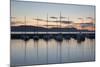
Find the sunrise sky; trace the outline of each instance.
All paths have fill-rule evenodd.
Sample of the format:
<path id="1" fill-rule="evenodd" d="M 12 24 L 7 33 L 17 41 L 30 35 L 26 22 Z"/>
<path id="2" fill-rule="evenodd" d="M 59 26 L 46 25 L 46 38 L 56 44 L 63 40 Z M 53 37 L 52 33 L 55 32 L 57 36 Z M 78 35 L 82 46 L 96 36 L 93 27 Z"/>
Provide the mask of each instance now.
<path id="1" fill-rule="evenodd" d="M 47 13 L 48 15 L 48 20 L 51 21 L 55 21 L 55 20 L 59 21 L 60 13 L 61 11 L 61 16 L 65 17 L 65 18 L 61 20 L 68 21 L 68 17 L 69 19 L 69 20 L 73 22 L 74 26 L 76 22 L 77 23 L 95 23 L 95 6 L 83 5 L 85 6 L 81 5 L 73 5 L 61 4 L 47 3 L 31 2 L 26 1 L 28 2 L 18 1 L 11 1 L 11 25 L 23 25 L 25 20 L 24 18 L 26 15 L 26 23 L 27 21 L 26 25 L 31 25 L 36 26 L 37 22 L 36 24 L 37 20 L 34 19 L 38 19 L 36 18 L 41 19 L 42 19 L 42 21 L 38 21 L 39 26 L 43 26 L 47 24 L 45 20 L 47 20 Z M 57 23 L 55 22 L 48 22 L 49 25 L 53 25 L 53 26 L 57 25 Z M 62 27 L 71 26 L 73 25 L 71 24 L 66 24 L 62 23 Z M 58 17 L 58 19 L 53 19 L 49 17 L 53 17 L 51 16 Z M 58 24 L 59 25 L 59 22 Z"/>

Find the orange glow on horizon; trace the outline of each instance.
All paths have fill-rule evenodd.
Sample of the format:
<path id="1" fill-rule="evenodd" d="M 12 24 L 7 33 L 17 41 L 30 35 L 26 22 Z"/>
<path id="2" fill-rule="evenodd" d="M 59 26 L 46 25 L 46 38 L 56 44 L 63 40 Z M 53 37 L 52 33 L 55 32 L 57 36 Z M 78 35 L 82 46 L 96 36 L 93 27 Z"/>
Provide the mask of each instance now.
<path id="1" fill-rule="evenodd" d="M 47 28 L 47 22 L 45 21 L 38 21 L 34 19 L 33 20 L 29 18 L 26 19 L 26 24 L 24 18 L 19 18 L 21 19 L 18 18 L 16 19 L 11 19 L 11 26 L 14 26 L 27 25 L 35 26 Z M 60 26 L 60 22 L 48 22 L 48 28 L 56 27 L 57 29 L 57 27 L 60 28 L 58 27 L 65 28 L 72 28 L 72 27 L 82 30 L 93 30 L 94 32 L 95 28 L 96 27 L 89 27 L 91 26 L 87 27 L 84 27 L 84 28 L 79 25 L 84 21 L 76 21 L 78 22 L 68 23 L 70 24 L 65 23 L 61 23 L 61 24 Z M 88 19 L 90 20 L 85 20 L 84 24 L 85 23 L 95 23 L 94 20 L 92 20 Z M 38 26 L 37 24 L 38 22 Z"/>

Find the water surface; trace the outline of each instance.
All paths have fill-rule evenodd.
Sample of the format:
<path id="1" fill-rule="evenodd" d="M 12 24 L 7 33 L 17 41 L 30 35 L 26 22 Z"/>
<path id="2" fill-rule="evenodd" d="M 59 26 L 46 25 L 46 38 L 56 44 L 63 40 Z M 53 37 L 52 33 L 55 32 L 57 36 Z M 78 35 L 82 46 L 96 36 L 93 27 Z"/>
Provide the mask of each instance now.
<path id="1" fill-rule="evenodd" d="M 58 63 L 62 63 L 77 62 L 90 61 L 94 61 L 95 59 L 95 41 L 96 40 L 92 39 L 93 40 L 85 38 L 85 41 L 81 42 L 77 42 L 79 41 L 73 39 L 60 41 L 60 42 L 53 39 L 46 41 L 42 39 L 36 40 L 31 39 L 27 41 L 26 41 L 19 39 L 12 39 L 11 42 L 11 65 L 30 65 L 45 64 Z"/>

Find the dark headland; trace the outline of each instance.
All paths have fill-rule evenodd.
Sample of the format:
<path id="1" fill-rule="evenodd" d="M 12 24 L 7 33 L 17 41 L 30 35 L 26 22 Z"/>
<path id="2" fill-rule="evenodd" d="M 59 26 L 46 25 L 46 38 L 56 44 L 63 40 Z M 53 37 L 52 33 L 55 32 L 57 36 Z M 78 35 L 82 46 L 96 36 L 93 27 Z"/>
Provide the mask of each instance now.
<path id="1" fill-rule="evenodd" d="M 36 34 L 13 34 L 11 33 L 11 38 L 14 39 L 22 39 L 27 40 L 31 39 L 31 38 L 36 40 L 40 39 L 44 39 L 47 40 L 52 39 L 52 38 L 57 40 L 58 41 L 62 41 L 64 39 L 70 40 L 68 39 L 73 38 L 79 41 L 83 41 L 86 39 L 84 38 L 95 39 L 95 32 L 96 31 L 83 30 L 79 30 L 75 28 L 47 28 L 32 26 L 11 26 L 11 32 L 37 32 Z M 71 33 L 67 34 L 61 34 L 63 33 L 55 34 L 47 34 L 49 33 L 45 34 L 38 34 L 38 32 L 80 32 L 79 34 L 69 34 Z M 94 32 L 94 33 L 88 33 L 82 34 L 81 32 Z"/>

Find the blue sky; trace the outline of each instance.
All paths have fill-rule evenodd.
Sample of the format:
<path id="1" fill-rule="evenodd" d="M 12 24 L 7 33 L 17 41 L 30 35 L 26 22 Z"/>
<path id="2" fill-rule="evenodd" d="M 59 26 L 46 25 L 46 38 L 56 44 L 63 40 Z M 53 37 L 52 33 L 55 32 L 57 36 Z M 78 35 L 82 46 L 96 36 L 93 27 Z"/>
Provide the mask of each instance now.
<path id="1" fill-rule="evenodd" d="M 11 4 L 11 16 L 14 17 L 25 17 L 23 16 L 32 17 L 37 17 L 37 16 L 42 19 L 46 19 L 46 14 L 48 13 L 49 18 L 51 16 L 55 16 L 59 17 L 59 13 L 61 12 L 62 16 L 66 17 L 70 16 L 69 17 L 70 20 L 75 22 L 76 21 L 78 20 L 76 19 L 81 17 L 82 18 L 90 17 L 94 18 L 95 14 L 95 6 L 83 5 L 85 6 L 81 5 L 73 5 L 61 4 L 47 3 L 32 2 L 28 2 L 27 0 L 27 2 L 23 2 L 22 0 L 22 2 L 18 1 L 12 1 Z"/>

